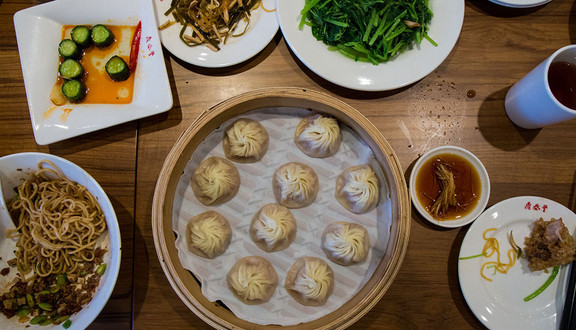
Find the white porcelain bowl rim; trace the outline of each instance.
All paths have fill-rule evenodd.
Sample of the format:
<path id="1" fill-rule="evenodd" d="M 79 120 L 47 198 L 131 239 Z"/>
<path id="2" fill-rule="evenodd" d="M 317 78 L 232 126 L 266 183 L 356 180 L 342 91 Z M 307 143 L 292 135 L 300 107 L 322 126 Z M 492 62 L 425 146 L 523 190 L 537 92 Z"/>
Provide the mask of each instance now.
<path id="1" fill-rule="evenodd" d="M 463 148 L 456 146 L 441 146 L 428 151 L 417 160 L 411 172 L 410 179 L 410 191 L 412 202 L 419 214 L 428 221 L 438 226 L 449 228 L 455 228 L 464 226 L 474 221 L 477 217 L 481 215 L 485 208 L 489 199 L 490 193 L 490 183 L 488 174 L 482 162 L 471 152 Z M 453 220 L 439 221 L 433 218 L 419 202 L 415 189 L 415 183 L 417 174 L 425 161 L 436 155 L 445 153 L 456 154 L 466 159 L 475 167 L 479 174 L 482 186 L 481 195 L 477 205 L 469 214 L 459 219 Z"/>
<path id="2" fill-rule="evenodd" d="M 82 168 L 74 163 L 64 158 L 50 154 L 35 152 L 23 152 L 0 157 L 0 175 L 4 196 L 8 198 L 14 195 L 13 187 L 19 184 L 20 178 L 24 177 L 37 168 L 37 163 L 42 160 L 49 160 L 59 167 L 67 177 L 85 186 L 94 196 L 98 200 L 106 218 L 109 240 L 108 246 L 109 256 L 105 272 L 101 279 L 100 287 L 93 296 L 92 300 L 77 313 L 71 317 L 72 324 L 69 330 L 86 329 L 99 314 L 109 299 L 115 286 L 119 272 L 121 257 L 121 242 L 119 224 L 113 206 L 104 190 L 94 178 Z M 5 329 L 11 326 L 4 323 L 0 328 Z M 60 326 L 53 326 L 54 329 L 63 328 Z M 53 327 L 41 327 L 49 330 Z"/>

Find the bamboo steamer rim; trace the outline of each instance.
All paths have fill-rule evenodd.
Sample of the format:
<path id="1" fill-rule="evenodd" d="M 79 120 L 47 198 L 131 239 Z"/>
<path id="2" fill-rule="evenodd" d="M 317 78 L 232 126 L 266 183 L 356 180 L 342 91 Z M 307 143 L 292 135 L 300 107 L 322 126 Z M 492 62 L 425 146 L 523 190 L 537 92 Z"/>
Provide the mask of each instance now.
<path id="1" fill-rule="evenodd" d="M 301 329 L 343 329 L 353 324 L 375 306 L 391 285 L 399 270 L 407 249 L 410 231 L 410 198 L 401 166 L 394 151 L 376 127 L 358 111 L 349 105 L 329 95 L 316 91 L 299 88 L 284 88 L 278 87 L 257 90 L 234 96 L 214 106 L 200 115 L 180 136 L 166 158 L 156 183 L 152 209 L 152 228 L 155 247 L 163 271 L 174 290 L 187 307 L 206 323 L 215 328 L 253 329 L 264 328 Z M 268 107 L 286 107 L 303 108 L 331 115 L 350 127 L 371 147 L 383 170 L 390 190 L 390 197 L 393 207 L 389 242 L 385 253 L 372 276 L 356 296 L 335 311 L 316 320 L 291 326 L 259 325 L 238 318 L 230 311 L 216 302 L 211 302 L 203 296 L 200 285 L 188 270 L 184 269 L 179 260 L 172 228 L 172 208 L 176 186 L 183 170 L 195 149 L 207 135 L 227 120 L 249 111 Z"/>

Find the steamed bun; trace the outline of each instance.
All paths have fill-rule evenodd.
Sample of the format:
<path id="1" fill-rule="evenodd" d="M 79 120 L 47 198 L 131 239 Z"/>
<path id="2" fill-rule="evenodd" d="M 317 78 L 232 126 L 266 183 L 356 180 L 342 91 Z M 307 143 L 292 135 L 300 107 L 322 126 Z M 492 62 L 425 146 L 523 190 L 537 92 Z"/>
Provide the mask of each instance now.
<path id="1" fill-rule="evenodd" d="M 202 161 L 193 174 L 191 183 L 193 192 L 199 201 L 205 205 L 216 205 L 224 203 L 233 198 L 238 193 L 240 182 L 240 175 L 235 165 L 228 160 L 220 157 L 211 157 Z"/>
<path id="2" fill-rule="evenodd" d="M 367 230 L 361 225 L 348 222 L 336 222 L 327 226 L 322 235 L 322 248 L 329 260 L 341 265 L 346 266 L 361 262 L 365 260 L 369 251 L 369 235 Z"/>
<path id="3" fill-rule="evenodd" d="M 375 208 L 379 200 L 379 189 L 380 187 L 378 178 L 370 165 L 359 165 L 347 169 L 341 173 L 337 179 L 336 186 L 336 198 L 345 208 L 354 213 L 365 213 Z"/>
<path id="4" fill-rule="evenodd" d="M 196 216 L 190 219 L 186 227 L 186 241 L 188 249 L 193 253 L 204 258 L 214 258 L 224 253 L 229 245 L 231 240 L 232 233 L 230 225 L 227 219 L 220 214 L 214 211 L 207 211 Z"/>
<path id="5" fill-rule="evenodd" d="M 253 218 L 250 227 L 250 235 L 252 239 L 258 247 L 267 252 L 274 252 L 282 250 L 288 247 L 295 239 L 297 226 L 295 219 L 289 209 L 279 204 L 272 203 L 264 206 L 259 210 Z"/>
<path id="6" fill-rule="evenodd" d="M 257 256 L 248 256 L 239 259 L 232 268 L 227 275 L 227 283 L 230 290 L 243 302 L 250 305 L 254 305 L 263 303 L 269 300 L 273 295 L 278 282 L 277 274 L 274 268 L 270 262 L 264 258 Z"/>
<path id="7" fill-rule="evenodd" d="M 256 162 L 262 159 L 268 148 L 269 142 L 269 137 L 266 129 L 258 122 L 254 120 L 245 118 L 240 118 L 230 125 L 228 127 L 225 132 L 223 140 L 223 146 L 224 152 L 227 158 L 233 161 L 245 163 L 249 163 Z"/>
<path id="8" fill-rule="evenodd" d="M 290 162 L 283 165 L 276 170 L 273 177 L 273 191 L 279 204 L 289 208 L 299 208 L 310 205 L 316 198 L 319 188 L 319 183 L 318 176 L 312 168 L 304 164 L 297 162 Z"/>
<path id="9" fill-rule="evenodd" d="M 285 283 L 285 287 L 288 292 L 295 300 L 301 304 L 309 306 L 320 306 L 324 305 L 329 297 L 332 293 L 334 286 L 334 273 L 330 266 L 322 259 L 315 257 L 301 257 L 295 261 L 287 273 Z"/>
<path id="10" fill-rule="evenodd" d="M 334 118 L 323 116 L 319 114 L 315 114 L 301 120 L 296 129 L 294 140 L 297 146 L 308 156 L 321 158 L 330 156 L 336 153 L 341 145 L 342 137 L 338 121 Z"/>

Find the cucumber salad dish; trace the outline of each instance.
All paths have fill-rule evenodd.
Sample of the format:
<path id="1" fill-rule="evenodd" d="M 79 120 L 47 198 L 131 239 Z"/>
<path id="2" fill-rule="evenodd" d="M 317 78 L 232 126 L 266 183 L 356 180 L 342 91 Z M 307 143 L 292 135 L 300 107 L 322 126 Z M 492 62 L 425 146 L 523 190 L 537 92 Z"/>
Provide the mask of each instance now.
<path id="1" fill-rule="evenodd" d="M 58 80 L 52 90 L 50 98 L 55 105 L 61 105 L 70 102 L 80 102 L 84 101 L 87 95 L 88 91 L 85 81 L 85 76 L 91 74 L 87 72 L 82 63 L 91 62 L 91 58 L 82 62 L 83 58 L 88 51 L 92 52 L 92 47 L 96 48 L 98 52 L 107 51 L 115 41 L 115 35 L 108 26 L 101 24 L 97 24 L 91 27 L 84 25 L 77 25 L 72 28 L 67 39 L 67 30 L 65 26 L 63 34 L 64 39 L 58 44 L 58 50 L 61 61 L 58 70 Z M 112 54 L 116 53 L 112 50 L 104 56 L 108 59 L 104 67 L 107 74 L 110 79 L 115 82 L 126 81 L 130 76 L 131 72 L 131 68 L 121 56 Z M 132 39 L 139 43 L 138 36 L 138 26 Z M 130 61 L 133 67 L 135 62 Z"/>

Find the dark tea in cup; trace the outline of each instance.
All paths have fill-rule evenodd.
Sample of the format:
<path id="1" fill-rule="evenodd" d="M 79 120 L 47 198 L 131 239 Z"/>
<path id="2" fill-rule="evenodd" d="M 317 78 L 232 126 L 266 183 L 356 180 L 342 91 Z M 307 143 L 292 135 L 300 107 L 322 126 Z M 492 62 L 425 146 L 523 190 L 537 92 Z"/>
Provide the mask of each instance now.
<path id="1" fill-rule="evenodd" d="M 530 129 L 543 127 L 576 118 L 576 44 L 566 46 L 559 49 L 552 54 L 510 88 L 505 99 L 505 105 L 506 113 L 511 121 L 519 127 Z"/>
<path id="2" fill-rule="evenodd" d="M 565 106 L 572 109 L 576 109 L 576 65 L 565 61 L 553 61 L 550 65 L 548 73 L 548 80 L 549 86 L 555 98 Z"/>

